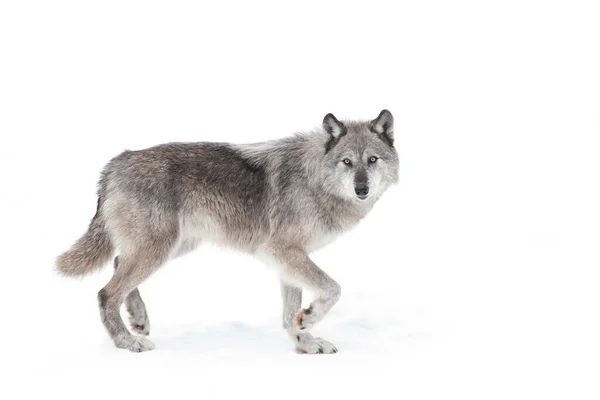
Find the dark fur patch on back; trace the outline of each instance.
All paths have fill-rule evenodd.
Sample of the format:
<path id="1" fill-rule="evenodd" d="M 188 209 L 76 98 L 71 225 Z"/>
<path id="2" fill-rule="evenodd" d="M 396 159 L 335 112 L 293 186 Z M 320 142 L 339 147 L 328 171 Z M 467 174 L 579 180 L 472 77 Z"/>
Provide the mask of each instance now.
<path id="1" fill-rule="evenodd" d="M 243 166 L 246 171 L 254 173 L 259 173 L 263 172 L 263 167 L 253 163 L 247 158 L 243 156 L 241 152 L 226 145 L 215 144 L 211 144 L 206 147 L 213 147 L 209 149 L 213 154 L 225 161 L 229 163 L 238 163 Z"/>

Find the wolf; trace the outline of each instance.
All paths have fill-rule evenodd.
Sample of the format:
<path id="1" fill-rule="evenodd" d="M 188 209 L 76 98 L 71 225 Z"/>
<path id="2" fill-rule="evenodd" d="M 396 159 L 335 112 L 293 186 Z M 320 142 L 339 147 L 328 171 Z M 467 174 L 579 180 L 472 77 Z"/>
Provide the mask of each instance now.
<path id="1" fill-rule="evenodd" d="M 279 277 L 283 302 L 283 324 L 298 352 L 312 354 L 338 352 L 334 344 L 310 334 L 310 329 L 324 317 L 341 296 L 340 285 L 312 261 L 309 255 L 358 223 L 372 208 L 386 190 L 398 181 L 399 157 L 394 146 L 393 115 L 385 109 L 372 121 L 340 121 L 332 113 L 325 116 L 321 127 L 286 138 L 259 143 L 241 144 L 207 142 L 163 144 L 139 151 L 125 151 L 114 158 L 103 168 L 98 185 L 97 210 L 86 233 L 66 252 L 56 259 L 56 269 L 65 276 L 82 276 L 102 267 L 114 256 L 114 275 L 98 295 L 101 319 L 116 347 L 138 352 L 153 350 L 154 344 L 146 338 L 150 328 L 148 314 L 137 287 L 167 261 L 194 249 L 203 241 L 208 240 L 253 254 L 274 268 Z M 316 294 L 309 308 L 301 309 L 303 287 Z M 124 303 L 128 314 L 132 335 L 120 317 L 120 307 Z"/>

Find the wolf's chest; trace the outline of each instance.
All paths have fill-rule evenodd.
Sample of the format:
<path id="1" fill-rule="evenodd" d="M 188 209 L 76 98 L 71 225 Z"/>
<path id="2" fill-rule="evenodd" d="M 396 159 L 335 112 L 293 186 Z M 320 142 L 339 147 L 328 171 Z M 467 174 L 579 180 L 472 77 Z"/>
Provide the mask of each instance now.
<path id="1" fill-rule="evenodd" d="M 309 240 L 306 247 L 308 252 L 312 252 L 317 250 L 333 242 L 340 234 L 340 232 L 326 231 L 322 229 L 316 229 L 310 233 Z"/>
<path id="2" fill-rule="evenodd" d="M 310 253 L 331 243 L 339 237 L 343 233 L 353 228 L 359 221 L 361 216 L 344 209 L 337 209 L 324 213 L 313 219 L 311 224 L 313 228 L 310 231 L 308 236 L 307 249 Z"/>

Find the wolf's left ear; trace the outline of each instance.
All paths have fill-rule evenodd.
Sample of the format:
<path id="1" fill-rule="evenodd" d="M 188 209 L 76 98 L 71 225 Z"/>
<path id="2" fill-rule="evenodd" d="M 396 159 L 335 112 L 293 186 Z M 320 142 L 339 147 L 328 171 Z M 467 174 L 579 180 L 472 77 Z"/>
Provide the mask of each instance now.
<path id="1" fill-rule="evenodd" d="M 370 122 L 370 129 L 374 132 L 388 140 L 390 145 L 393 145 L 394 135 L 394 124 L 393 117 L 390 111 L 383 109 L 377 118 Z"/>
<path id="2" fill-rule="evenodd" d="M 335 141 L 336 141 L 342 136 L 346 133 L 346 128 L 333 114 L 329 113 L 324 117 L 323 122 L 323 126 L 324 130 L 330 134 Z"/>

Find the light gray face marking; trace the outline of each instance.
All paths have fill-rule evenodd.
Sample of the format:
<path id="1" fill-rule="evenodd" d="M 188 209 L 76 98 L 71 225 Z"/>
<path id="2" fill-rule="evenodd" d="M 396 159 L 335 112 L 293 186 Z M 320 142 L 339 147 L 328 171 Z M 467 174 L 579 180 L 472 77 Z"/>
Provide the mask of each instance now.
<path id="1" fill-rule="evenodd" d="M 380 133 L 372 131 L 368 124 L 354 123 L 345 123 L 346 133 L 330 150 L 325 156 L 328 161 L 326 181 L 331 185 L 330 191 L 341 197 L 352 201 L 368 199 L 370 197 L 377 198 L 392 184 L 397 182 L 398 166 L 398 158 L 396 150 L 389 144 L 392 138 L 382 139 L 381 135 L 392 131 L 393 126 L 385 125 L 381 120 L 378 125 Z M 360 191 L 363 196 L 359 196 L 356 192 L 357 171 L 364 171 L 369 192 L 364 197 L 364 190 Z M 371 157 L 376 157 L 374 162 L 370 161 Z M 387 116 L 384 123 L 389 123 Z M 382 130 L 384 125 L 388 130 Z M 364 181 L 361 176 L 359 180 Z"/>

